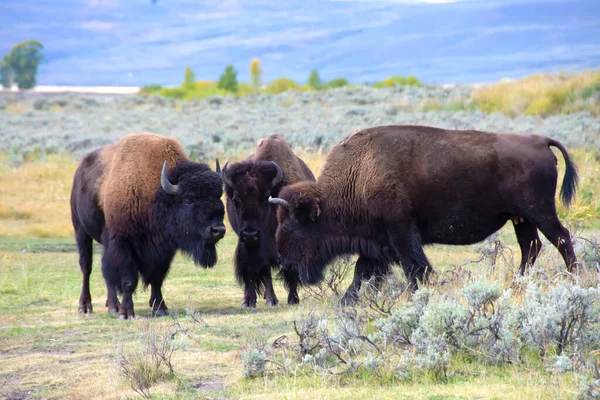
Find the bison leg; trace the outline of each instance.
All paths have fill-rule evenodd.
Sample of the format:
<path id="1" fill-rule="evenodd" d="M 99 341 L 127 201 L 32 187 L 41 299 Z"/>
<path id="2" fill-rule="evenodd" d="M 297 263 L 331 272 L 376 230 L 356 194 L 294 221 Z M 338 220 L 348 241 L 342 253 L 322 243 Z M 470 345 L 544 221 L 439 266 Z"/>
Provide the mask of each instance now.
<path id="1" fill-rule="evenodd" d="M 149 303 L 149 306 L 152 307 L 152 316 L 159 317 L 168 315 L 168 309 L 162 295 L 162 285 L 164 277 L 160 279 L 156 279 L 151 282 L 151 295 Z"/>
<path id="2" fill-rule="evenodd" d="M 360 288 L 361 288 L 363 279 L 366 281 L 372 278 L 377 278 L 375 283 L 378 287 L 389 272 L 389 267 L 388 265 L 377 260 L 371 259 L 363 255 L 360 255 L 356 263 L 353 281 L 340 301 L 340 305 L 349 306 L 353 305 L 358 301 Z"/>
<path id="3" fill-rule="evenodd" d="M 293 305 L 299 303 L 299 296 L 297 291 L 300 279 L 297 271 L 295 270 L 291 271 L 291 270 L 280 269 L 280 277 L 282 277 L 284 281 L 284 285 L 288 290 L 288 305 Z"/>
<path id="4" fill-rule="evenodd" d="M 244 298 L 242 303 L 242 307 L 245 308 L 247 307 L 254 308 L 256 307 L 257 298 L 256 291 L 256 279 L 249 279 L 244 282 Z"/>
<path id="5" fill-rule="evenodd" d="M 520 272 L 523 276 L 528 265 L 533 265 L 542 247 L 541 241 L 538 235 L 537 229 L 534 224 L 527 220 L 522 221 L 524 222 L 513 222 L 514 227 L 518 242 L 521 250 L 522 256 L 520 267 Z"/>
<path id="6" fill-rule="evenodd" d="M 79 264 L 83 276 L 81 293 L 80 295 L 78 311 L 81 314 L 93 313 L 89 282 L 92 269 L 93 245 L 93 240 L 85 231 L 83 227 L 78 224 L 76 225 L 75 230 L 76 241 L 79 254 Z"/>
<path id="7" fill-rule="evenodd" d="M 577 265 L 577 260 L 575 256 L 569 231 L 561 224 L 556 214 L 551 218 L 542 218 L 538 221 L 535 222 L 539 229 L 544 235 L 558 250 L 562 256 L 570 273 L 574 272 Z"/>
<path id="8" fill-rule="evenodd" d="M 119 307 L 119 319 L 126 319 L 135 317 L 132 296 L 137 286 L 138 280 L 138 269 L 130 245 L 127 241 L 117 237 L 113 237 L 103 241 L 105 248 L 102 263 L 102 269 L 109 293 L 109 299 L 107 299 L 107 307 L 115 306 L 113 302 L 117 296 L 110 291 L 116 287 L 120 287 L 122 294 L 122 302 Z"/>
<path id="9" fill-rule="evenodd" d="M 265 289 L 265 297 L 267 306 L 275 306 L 279 303 L 273 288 L 271 270 L 268 266 L 264 268 L 263 277 L 262 276 Z"/>
<path id="10" fill-rule="evenodd" d="M 117 296 L 117 287 L 107 282 L 107 297 L 105 305 L 108 309 L 108 313 L 111 315 L 116 315 L 118 312 L 120 307 L 120 303 Z"/>
<path id="11" fill-rule="evenodd" d="M 408 286 L 411 293 L 414 293 L 418 288 L 417 278 L 422 278 L 426 275 L 427 269 L 423 269 L 419 264 L 423 263 L 420 259 L 425 256 L 422 250 L 418 236 L 415 233 L 411 234 L 410 228 L 402 229 L 404 224 L 399 223 L 388 228 L 388 236 L 392 247 L 403 270 L 408 281 Z"/>

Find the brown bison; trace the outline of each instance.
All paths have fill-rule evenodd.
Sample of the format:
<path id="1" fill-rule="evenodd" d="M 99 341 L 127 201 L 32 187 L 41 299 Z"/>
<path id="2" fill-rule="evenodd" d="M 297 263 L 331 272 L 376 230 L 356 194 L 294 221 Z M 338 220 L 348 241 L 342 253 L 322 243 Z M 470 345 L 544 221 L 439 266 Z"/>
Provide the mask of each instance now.
<path id="1" fill-rule="evenodd" d="M 150 305 L 154 316 L 167 315 L 167 307 L 162 296 L 161 287 L 177 249 L 191 255 L 196 263 L 204 267 L 213 267 L 217 260 L 215 245 L 225 234 L 221 176 L 204 164 L 190 161 L 178 141 L 150 133 L 129 134 L 120 140 L 90 153 L 83 158 L 75 174 L 71 196 L 71 212 L 83 278 L 79 307 L 80 313 L 92 313 L 89 282 L 92 266 L 92 243 L 94 239 L 103 245 L 102 271 L 107 287 L 106 305 L 112 314 L 118 311 L 120 320 L 135 316 L 132 295 L 137 286 L 139 273 L 145 286 L 151 285 Z M 122 304 L 117 300 L 117 292 L 122 293 Z"/>
<path id="2" fill-rule="evenodd" d="M 233 229 L 239 237 L 234 259 L 236 276 L 239 282 L 244 285 L 243 307 L 256 307 L 257 293 L 264 293 L 267 305 L 278 305 L 278 300 L 273 289 L 271 273 L 271 269 L 279 266 L 275 240 L 275 234 L 277 226 L 276 208 L 268 202 L 269 196 L 276 196 L 285 185 L 302 181 L 315 181 L 314 175 L 302 160 L 296 156 L 288 144 L 281 136 L 273 135 L 260 141 L 254 154 L 245 161 L 233 164 L 228 168 L 226 163 L 222 171 L 222 178 L 225 185 L 227 214 Z M 280 270 L 280 274 L 289 291 L 288 304 L 295 304 L 299 302 L 297 291 L 299 281 L 298 272 L 292 271 Z"/>
<path id="3" fill-rule="evenodd" d="M 479 242 L 500 229 L 508 220 L 512 220 L 522 255 L 520 269 L 523 274 L 527 264 L 533 264 L 541 248 L 538 229 L 557 247 L 570 272 L 576 263 L 569 232 L 559 221 L 554 204 L 558 173 L 556 157 L 549 147 L 557 147 L 567 163 L 561 191 L 562 201 L 567 207 L 575 194 L 578 179 L 576 169 L 565 148 L 558 141 L 536 135 L 500 134 L 475 131 L 447 130 L 424 126 L 383 126 L 363 130 L 348 137 L 331 150 L 317 182 L 302 182 L 283 188 L 278 197 L 269 201 L 283 206 L 278 211 L 277 244 L 283 267 L 297 270 L 304 283 L 316 283 L 322 279 L 324 267 L 335 257 L 344 254 L 358 254 L 354 280 L 341 301 L 351 303 L 357 299 L 362 280 L 386 275 L 392 263 L 400 263 L 413 291 L 417 289 L 417 279 L 424 281 L 432 268 L 421 246 L 433 243 L 463 245 Z"/>

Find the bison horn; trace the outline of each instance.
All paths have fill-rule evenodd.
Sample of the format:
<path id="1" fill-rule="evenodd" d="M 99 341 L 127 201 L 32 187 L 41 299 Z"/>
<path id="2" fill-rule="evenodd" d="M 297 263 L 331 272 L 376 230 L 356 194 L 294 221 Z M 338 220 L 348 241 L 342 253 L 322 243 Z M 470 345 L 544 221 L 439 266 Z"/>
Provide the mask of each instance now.
<path id="1" fill-rule="evenodd" d="M 178 194 L 179 190 L 179 186 L 171 184 L 167 176 L 166 170 L 167 166 L 167 161 L 164 161 L 164 162 L 161 174 L 161 186 L 165 192 L 171 195 L 175 195 Z"/>
<path id="2" fill-rule="evenodd" d="M 278 184 L 283 180 L 283 172 L 279 165 L 273 161 L 271 161 L 276 168 L 277 169 L 277 173 L 275 177 L 273 179 L 271 185 L 271 187 L 275 187 Z"/>
<path id="3" fill-rule="evenodd" d="M 270 204 L 279 204 L 283 206 L 287 209 L 290 210 L 291 208 L 289 204 L 286 200 L 279 198 L 274 198 L 270 196 L 268 200 Z"/>
<path id="4" fill-rule="evenodd" d="M 223 168 L 221 171 L 221 176 L 223 181 L 227 186 L 232 187 L 233 187 L 233 184 L 230 178 L 228 177 L 227 172 L 227 166 L 229 161 L 227 161 L 223 167 Z"/>
<path id="5" fill-rule="evenodd" d="M 216 171 L 217 173 L 221 173 L 221 170 L 218 158 L 216 158 Z"/>

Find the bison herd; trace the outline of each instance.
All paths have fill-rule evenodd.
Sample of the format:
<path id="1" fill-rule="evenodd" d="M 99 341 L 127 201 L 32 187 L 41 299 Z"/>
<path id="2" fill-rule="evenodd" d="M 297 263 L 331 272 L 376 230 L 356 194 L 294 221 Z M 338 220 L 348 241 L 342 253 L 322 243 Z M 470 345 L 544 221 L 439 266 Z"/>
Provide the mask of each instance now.
<path id="1" fill-rule="evenodd" d="M 103 244 L 102 271 L 107 289 L 106 308 L 124 320 L 135 316 L 132 297 L 141 276 L 144 287 L 151 286 L 149 305 L 155 317 L 169 313 L 160 289 L 178 249 L 188 254 L 202 267 L 211 268 L 217 263 L 216 243 L 225 236 L 224 209 L 238 238 L 234 259 L 235 275 L 244 288 L 242 307 L 256 307 L 257 295 L 263 295 L 267 305 L 278 305 L 272 282 L 273 269 L 288 289 L 288 304 L 299 303 L 298 288 L 300 284 L 316 284 L 323 279 L 325 267 L 341 255 L 358 255 L 353 280 L 342 299 L 342 304 L 354 304 L 363 281 L 373 278 L 380 283 L 396 263 L 402 267 L 412 292 L 418 289 L 418 282 L 426 282 L 433 269 L 422 248 L 433 243 L 459 245 L 476 244 L 500 229 L 507 221 L 512 220 L 522 255 L 520 273 L 534 263 L 541 247 L 538 229 L 560 252 L 570 272 L 577 264 L 568 230 L 561 224 L 556 213 L 557 159 L 550 147 L 558 148 L 565 160 L 566 170 L 561 189 L 561 200 L 568 207 L 575 194 L 578 179 L 576 169 L 565 148 L 558 142 L 543 136 L 449 130 L 423 126 L 381 126 L 355 132 L 331 149 L 318 179 L 279 134 L 261 140 L 252 155 L 243 161 L 211 170 L 206 164 L 190 161 L 178 140 L 151 133 L 134 133 L 85 155 L 75 173 L 71 197 L 71 212 L 83 278 L 79 313 L 93 312 L 89 284 L 92 265 L 92 241 Z M 225 190 L 226 206 L 221 198 Z"/>

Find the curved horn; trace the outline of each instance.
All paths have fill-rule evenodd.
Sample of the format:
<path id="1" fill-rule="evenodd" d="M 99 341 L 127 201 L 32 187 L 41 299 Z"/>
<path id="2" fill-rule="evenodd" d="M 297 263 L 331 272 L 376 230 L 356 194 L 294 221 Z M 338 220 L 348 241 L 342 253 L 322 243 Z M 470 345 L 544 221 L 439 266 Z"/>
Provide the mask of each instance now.
<path id="1" fill-rule="evenodd" d="M 274 198 L 270 196 L 269 195 L 269 200 L 268 198 L 269 203 L 274 204 L 278 204 L 283 206 L 287 209 L 290 210 L 291 208 L 289 204 L 286 200 L 279 198 Z"/>
<path id="2" fill-rule="evenodd" d="M 279 165 L 273 161 L 270 161 L 273 163 L 277 170 L 277 174 L 276 175 L 273 179 L 271 183 L 271 187 L 275 187 L 278 184 L 283 180 L 283 172 Z"/>
<path id="3" fill-rule="evenodd" d="M 216 171 L 217 173 L 221 173 L 221 170 L 218 158 L 216 158 Z"/>
<path id="4" fill-rule="evenodd" d="M 221 176 L 223 181 L 227 186 L 232 187 L 233 187 L 233 184 L 231 180 L 227 175 L 227 166 L 229 161 L 226 161 L 226 162 L 221 171 Z"/>
<path id="5" fill-rule="evenodd" d="M 163 166 L 161 174 L 161 186 L 165 192 L 171 195 L 175 195 L 178 194 L 179 190 L 179 186 L 171 184 L 167 176 L 166 171 L 167 166 L 167 162 L 165 159 Z"/>

